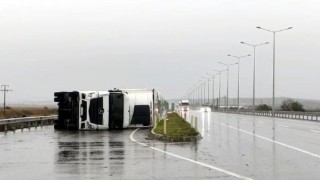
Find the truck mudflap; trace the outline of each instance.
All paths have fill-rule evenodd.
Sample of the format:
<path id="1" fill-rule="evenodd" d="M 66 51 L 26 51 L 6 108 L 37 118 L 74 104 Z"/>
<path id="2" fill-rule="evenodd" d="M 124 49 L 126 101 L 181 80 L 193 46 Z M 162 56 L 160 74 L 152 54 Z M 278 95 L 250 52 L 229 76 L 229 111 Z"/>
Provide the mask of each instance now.
<path id="1" fill-rule="evenodd" d="M 57 129 L 71 129 L 78 130 L 79 128 L 79 92 L 55 92 L 54 95 L 54 102 L 58 102 L 58 118 L 54 123 L 54 128 Z"/>

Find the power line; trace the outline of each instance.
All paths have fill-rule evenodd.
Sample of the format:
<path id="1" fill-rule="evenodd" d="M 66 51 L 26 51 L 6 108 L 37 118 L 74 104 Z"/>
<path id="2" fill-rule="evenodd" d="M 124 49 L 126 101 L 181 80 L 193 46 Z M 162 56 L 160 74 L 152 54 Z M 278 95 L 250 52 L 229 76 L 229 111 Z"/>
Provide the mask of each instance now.
<path id="1" fill-rule="evenodd" d="M 8 89 L 6 89 L 10 86 L 8 85 L 1 85 L 1 88 L 4 88 L 2 89 L 0 89 L 1 92 L 4 92 L 4 98 L 3 109 L 4 117 L 6 117 L 6 93 L 8 92 L 12 92 L 12 90 Z"/>

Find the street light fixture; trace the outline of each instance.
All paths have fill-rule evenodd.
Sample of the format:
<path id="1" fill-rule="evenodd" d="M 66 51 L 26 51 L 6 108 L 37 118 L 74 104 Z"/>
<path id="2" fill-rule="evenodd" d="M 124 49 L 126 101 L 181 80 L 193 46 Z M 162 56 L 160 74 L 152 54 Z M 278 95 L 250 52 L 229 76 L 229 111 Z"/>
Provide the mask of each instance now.
<path id="1" fill-rule="evenodd" d="M 250 46 L 254 48 L 254 56 L 253 71 L 253 93 L 252 108 L 252 114 L 255 115 L 255 67 L 256 47 L 264 45 L 269 44 L 269 42 L 267 42 L 259 44 L 251 44 L 244 42 L 239 42 L 242 44 Z"/>
<path id="2" fill-rule="evenodd" d="M 220 72 L 218 73 L 219 75 L 219 92 L 218 105 L 218 109 L 220 109 L 220 105 L 221 93 L 220 94 L 221 90 L 221 73 L 227 70 L 228 69 L 223 70 L 219 70 L 221 71 L 213 69 L 213 71 Z"/>
<path id="3" fill-rule="evenodd" d="M 217 63 L 227 66 L 227 70 L 226 68 L 227 72 L 227 100 L 226 104 L 227 110 L 229 107 L 228 103 L 229 95 L 229 67 L 233 65 L 238 64 L 238 63 L 227 64 L 220 62 Z"/>
<path id="4" fill-rule="evenodd" d="M 272 116 L 275 117 L 275 36 L 277 32 L 280 32 L 292 29 L 294 27 L 289 27 L 287 28 L 275 31 L 274 31 L 260 27 L 259 26 L 255 28 L 259 29 L 269 32 L 273 33 L 273 89 L 272 106 Z"/>
<path id="5" fill-rule="evenodd" d="M 240 87 L 239 89 L 240 82 L 239 78 L 240 64 L 240 59 L 243 58 L 250 56 L 250 54 L 242 56 L 236 56 L 228 54 L 228 56 L 235 58 L 237 58 L 238 66 L 238 94 L 237 101 L 238 113 L 240 109 L 238 108 L 240 108 L 239 105 L 239 91 Z"/>

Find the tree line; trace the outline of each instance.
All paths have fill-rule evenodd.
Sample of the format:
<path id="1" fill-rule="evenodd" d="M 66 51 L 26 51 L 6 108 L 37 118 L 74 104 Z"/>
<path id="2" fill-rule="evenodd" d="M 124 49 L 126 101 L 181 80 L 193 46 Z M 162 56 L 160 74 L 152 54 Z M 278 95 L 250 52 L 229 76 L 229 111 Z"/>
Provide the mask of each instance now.
<path id="1" fill-rule="evenodd" d="M 298 111 L 303 112 L 306 110 L 302 107 L 304 106 L 299 102 L 290 98 L 283 100 L 281 104 L 280 109 L 282 111 Z M 268 104 L 261 104 L 256 107 L 256 110 L 265 111 L 271 111 L 272 109 L 272 107 L 267 105 Z"/>

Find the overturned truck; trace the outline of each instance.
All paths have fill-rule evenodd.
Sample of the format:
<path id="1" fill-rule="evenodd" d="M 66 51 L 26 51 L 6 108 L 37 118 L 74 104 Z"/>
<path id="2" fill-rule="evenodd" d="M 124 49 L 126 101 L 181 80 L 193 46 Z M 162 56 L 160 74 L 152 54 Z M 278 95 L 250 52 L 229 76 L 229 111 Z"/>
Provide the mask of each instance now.
<path id="1" fill-rule="evenodd" d="M 168 109 L 168 104 L 157 91 L 145 89 L 114 89 L 107 91 L 83 91 L 61 92 L 54 92 L 54 101 L 58 103 L 58 118 L 55 122 L 54 129 L 92 130 L 123 129 L 133 125 L 153 126 L 157 118 L 163 117 Z"/>

